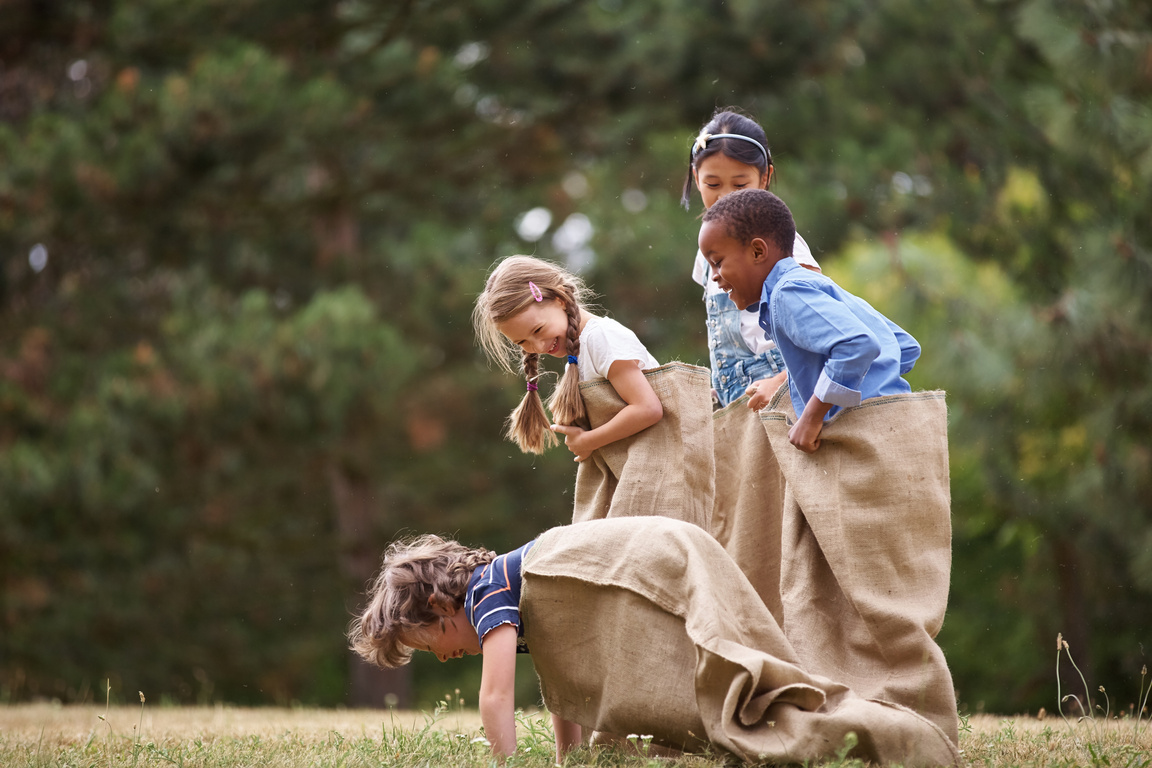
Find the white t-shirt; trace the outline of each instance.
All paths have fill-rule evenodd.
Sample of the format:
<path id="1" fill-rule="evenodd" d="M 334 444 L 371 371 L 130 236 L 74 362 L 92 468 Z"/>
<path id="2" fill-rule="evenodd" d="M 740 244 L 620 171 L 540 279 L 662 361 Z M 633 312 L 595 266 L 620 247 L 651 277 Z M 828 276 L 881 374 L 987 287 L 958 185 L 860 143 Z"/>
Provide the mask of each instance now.
<path id="1" fill-rule="evenodd" d="M 740 312 L 740 328 L 741 336 L 750 350 L 756 354 L 761 354 L 775 347 L 774 341 L 766 337 L 764 330 L 759 326 L 758 315 L 752 312 Z M 707 295 L 723 293 L 716 282 L 705 277 L 709 274 L 708 265 L 702 253 L 698 250 L 695 259 L 692 274 L 692 280 L 705 287 Z M 813 256 L 805 240 L 797 232 L 793 248 L 793 257 L 798 264 L 820 268 Z"/>
<path id="2" fill-rule="evenodd" d="M 581 382 L 599 378 L 607 378 L 608 371 L 613 363 L 620 360 L 635 360 L 640 368 L 645 369 L 660 367 L 655 359 L 632 331 L 613 319 L 590 315 L 580 336 L 580 352 L 577 363 Z"/>

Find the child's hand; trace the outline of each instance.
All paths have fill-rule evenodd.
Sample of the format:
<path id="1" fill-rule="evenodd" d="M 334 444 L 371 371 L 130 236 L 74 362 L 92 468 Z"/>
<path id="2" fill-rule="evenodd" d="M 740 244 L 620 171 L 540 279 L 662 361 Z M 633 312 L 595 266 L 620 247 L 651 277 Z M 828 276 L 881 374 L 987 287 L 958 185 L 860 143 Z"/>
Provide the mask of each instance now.
<path id="1" fill-rule="evenodd" d="M 789 439 L 792 445 L 806 453 L 812 454 L 819 448 L 821 443 L 819 435 L 822 430 L 823 422 L 818 422 L 813 426 L 800 419 L 789 429 Z"/>
<path id="2" fill-rule="evenodd" d="M 776 392 L 787 380 L 786 370 L 774 375 L 774 376 L 754 382 L 746 389 L 746 393 L 749 397 L 749 409 L 758 411 L 767 405 Z"/>
<path id="3" fill-rule="evenodd" d="M 819 448 L 821 443 L 820 436 L 824 423 L 824 417 L 833 406 L 829 403 L 825 403 L 813 395 L 806 405 L 803 412 L 789 431 L 789 437 L 790 443 L 803 452 L 811 454 Z"/>
<path id="4" fill-rule="evenodd" d="M 587 435 L 587 431 L 577 426 L 568 426 L 553 424 L 550 428 L 555 432 L 563 435 L 565 445 L 575 456 L 575 462 L 584 462 L 598 446 L 592 444 L 592 440 Z"/>
<path id="5" fill-rule="evenodd" d="M 565 445 L 575 456 L 575 462 L 584 462 L 596 450 L 611 443 L 631 436 L 659 422 L 663 414 L 663 405 L 636 360 L 617 360 L 610 366 L 607 376 L 608 381 L 626 405 L 606 422 L 591 430 L 585 430 L 576 426 L 550 425 L 553 431 L 564 436 Z"/>

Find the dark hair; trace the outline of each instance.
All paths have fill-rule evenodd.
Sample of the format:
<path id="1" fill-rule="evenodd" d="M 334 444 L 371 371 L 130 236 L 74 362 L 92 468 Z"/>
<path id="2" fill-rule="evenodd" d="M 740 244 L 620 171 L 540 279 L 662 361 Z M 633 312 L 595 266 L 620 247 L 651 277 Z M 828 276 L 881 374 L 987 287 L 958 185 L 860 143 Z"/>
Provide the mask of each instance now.
<path id="1" fill-rule="evenodd" d="M 692 192 L 695 187 L 693 173 L 702 161 L 720 152 L 738 162 L 756 167 L 763 176 L 773 165 L 766 135 L 759 124 L 733 106 L 716 111 L 711 120 L 702 127 L 690 148 L 689 167 L 682 194 L 681 202 L 685 210 L 689 209 Z M 753 143 L 738 139 L 724 138 L 708 141 L 704 147 L 692 155 L 697 139 L 702 134 L 739 134 L 753 139 L 764 148 L 764 153 Z"/>
<path id="2" fill-rule="evenodd" d="M 745 245 L 757 237 L 776 244 L 784 255 L 792 255 L 796 232 L 793 218 L 786 204 L 776 195 L 766 190 L 749 188 L 735 191 L 721 198 L 703 214 L 703 222 L 715 221 L 725 223 L 727 235 Z"/>

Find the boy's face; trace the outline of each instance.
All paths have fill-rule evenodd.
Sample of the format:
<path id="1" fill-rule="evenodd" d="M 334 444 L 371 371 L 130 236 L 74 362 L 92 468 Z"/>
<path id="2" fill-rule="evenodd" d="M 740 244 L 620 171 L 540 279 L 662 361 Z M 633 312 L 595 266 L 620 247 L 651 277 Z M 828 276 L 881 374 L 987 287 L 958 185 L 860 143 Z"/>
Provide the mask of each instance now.
<path id="1" fill-rule="evenodd" d="M 410 637 L 402 638 L 402 642 L 409 647 L 434 653 L 442 663 L 450 658 L 461 658 L 465 655 L 477 655 L 481 653 L 480 643 L 475 630 L 467 620 L 462 610 L 455 611 L 450 615 L 442 613 L 440 609 L 435 609 L 442 616 L 439 622 L 426 626 L 421 632 Z"/>
<path id="2" fill-rule="evenodd" d="M 726 222 L 717 220 L 704 222 L 699 233 L 699 248 L 712 269 L 712 279 L 725 291 L 736 306 L 742 310 L 760 301 L 764 281 L 780 257 L 779 248 L 760 238 L 754 238 L 748 243 L 742 243 L 728 235 Z"/>

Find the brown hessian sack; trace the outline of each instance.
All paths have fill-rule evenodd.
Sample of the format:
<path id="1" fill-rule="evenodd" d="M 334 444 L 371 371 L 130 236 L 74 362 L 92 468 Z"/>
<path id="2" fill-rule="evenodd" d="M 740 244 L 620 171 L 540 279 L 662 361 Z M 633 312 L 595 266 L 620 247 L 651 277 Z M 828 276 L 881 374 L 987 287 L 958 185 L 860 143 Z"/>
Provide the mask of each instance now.
<path id="1" fill-rule="evenodd" d="M 661 401 L 665 413 L 659 422 L 636 434 L 601 447 L 578 466 L 574 496 L 573 522 L 620 516 L 664 515 L 687 521 L 707 529 L 712 511 L 714 492 L 713 475 L 710 374 L 706 368 L 675 362 L 645 372 L 646 378 Z M 580 383 L 591 428 L 601 426 L 626 405 L 606 378 Z"/>
<path id="2" fill-rule="evenodd" d="M 805 670 L 801 658 L 741 571 L 716 540 L 700 527 L 664 517 L 617 517 L 551 529 L 542 535 L 524 559 L 521 611 L 525 634 L 540 681 L 545 705 L 552 712 L 589 730 L 652 736 L 655 743 L 680 750 L 719 749 L 750 762 L 797 762 L 827 758 L 854 742 L 850 755 L 878 762 L 911 765 L 959 765 L 957 749 L 937 725 L 902 705 L 865 700 L 841 683 Z"/>
<path id="3" fill-rule="evenodd" d="M 761 424 L 759 414 L 749 409 L 746 394 L 712 414 L 713 424 L 715 467 L 715 502 L 711 519 L 711 531 L 743 572 L 777 621 L 782 621 L 780 590 L 781 524 L 784 493 L 784 485 L 774 452 Z"/>
<path id="4" fill-rule="evenodd" d="M 822 429 L 820 448 L 813 454 L 802 453 L 788 442 L 788 430 L 796 418 L 785 387 L 760 414 L 784 480 L 781 569 L 783 628 L 804 670 L 842 682 L 863 698 L 900 704 L 924 715 L 957 743 L 958 718 L 952 679 L 943 654 L 934 640 L 943 623 L 949 590 L 951 559 L 950 498 L 946 408 L 944 392 L 921 392 L 870 399 L 836 414 Z"/>

